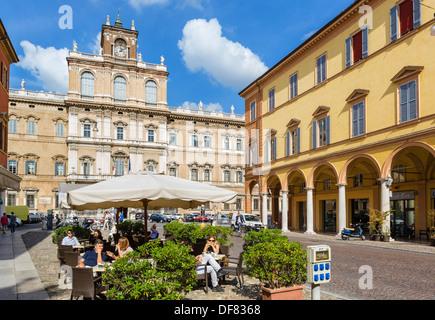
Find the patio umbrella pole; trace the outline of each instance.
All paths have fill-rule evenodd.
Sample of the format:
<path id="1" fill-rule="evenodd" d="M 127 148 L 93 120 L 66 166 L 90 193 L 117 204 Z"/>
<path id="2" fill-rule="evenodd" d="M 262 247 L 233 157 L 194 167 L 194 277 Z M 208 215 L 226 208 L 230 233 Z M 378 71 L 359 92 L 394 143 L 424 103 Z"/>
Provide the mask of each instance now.
<path id="1" fill-rule="evenodd" d="M 144 210 L 144 230 L 145 242 L 147 239 L 147 233 L 148 229 L 147 225 L 148 217 L 147 210 L 148 200 L 144 199 L 141 201 L 143 202 Z"/>

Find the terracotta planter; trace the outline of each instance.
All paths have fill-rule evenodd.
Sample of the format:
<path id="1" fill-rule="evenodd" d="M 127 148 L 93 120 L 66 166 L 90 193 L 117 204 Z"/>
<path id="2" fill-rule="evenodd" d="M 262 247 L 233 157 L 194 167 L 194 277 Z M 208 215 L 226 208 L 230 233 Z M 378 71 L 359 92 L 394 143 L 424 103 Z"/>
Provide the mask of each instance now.
<path id="1" fill-rule="evenodd" d="M 276 289 L 272 289 L 266 288 L 262 286 L 261 288 L 262 292 L 262 296 L 263 300 L 302 300 L 303 296 L 303 291 L 305 287 L 306 286 L 302 285 L 300 286 L 288 287 Z"/>
<path id="2" fill-rule="evenodd" d="M 382 241 L 385 242 L 390 242 L 390 236 L 382 236 Z"/>
<path id="3" fill-rule="evenodd" d="M 381 239 L 381 235 L 379 234 L 373 234 L 371 240 L 376 241 L 380 241 Z"/>

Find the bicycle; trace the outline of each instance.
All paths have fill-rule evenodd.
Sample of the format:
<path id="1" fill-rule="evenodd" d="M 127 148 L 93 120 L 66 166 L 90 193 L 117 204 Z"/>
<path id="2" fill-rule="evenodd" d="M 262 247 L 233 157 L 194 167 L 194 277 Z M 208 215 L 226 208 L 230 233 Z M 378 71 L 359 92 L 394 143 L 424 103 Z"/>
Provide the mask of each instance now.
<path id="1" fill-rule="evenodd" d="M 242 224 L 238 230 L 235 230 L 235 231 L 234 235 L 239 237 L 243 237 L 246 236 L 247 232 L 247 226 L 243 224 Z"/>

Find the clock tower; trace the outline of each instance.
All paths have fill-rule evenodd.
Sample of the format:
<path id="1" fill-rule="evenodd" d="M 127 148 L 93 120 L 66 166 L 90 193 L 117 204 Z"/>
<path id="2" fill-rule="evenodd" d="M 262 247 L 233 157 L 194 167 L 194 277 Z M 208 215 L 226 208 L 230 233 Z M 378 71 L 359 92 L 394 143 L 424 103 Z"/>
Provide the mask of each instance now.
<path id="1" fill-rule="evenodd" d="M 125 29 L 123 26 L 118 13 L 118 17 L 113 27 L 110 24 L 109 16 L 107 16 L 106 24 L 102 26 L 102 30 L 101 43 L 102 53 L 106 59 L 109 58 L 109 60 L 114 59 L 136 60 L 137 54 L 137 40 L 139 32 L 135 30 L 134 19 L 132 22 L 131 29 Z"/>

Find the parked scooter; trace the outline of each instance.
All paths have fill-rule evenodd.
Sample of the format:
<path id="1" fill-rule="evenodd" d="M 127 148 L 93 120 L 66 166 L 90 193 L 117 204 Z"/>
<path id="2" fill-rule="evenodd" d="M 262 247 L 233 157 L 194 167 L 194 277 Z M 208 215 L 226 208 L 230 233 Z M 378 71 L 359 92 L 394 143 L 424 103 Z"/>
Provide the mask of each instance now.
<path id="1" fill-rule="evenodd" d="M 348 240 L 351 238 L 360 238 L 363 240 L 365 240 L 365 236 L 363 235 L 363 231 L 361 227 L 362 225 L 361 220 L 360 222 L 354 225 L 350 225 L 355 227 L 353 228 L 343 228 L 342 232 L 341 233 L 341 238 L 344 240 Z"/>
<path id="2" fill-rule="evenodd" d="M 94 222 L 94 220 L 92 219 L 88 219 L 84 218 L 83 224 L 83 228 L 86 229 L 90 229 L 90 227 Z"/>

